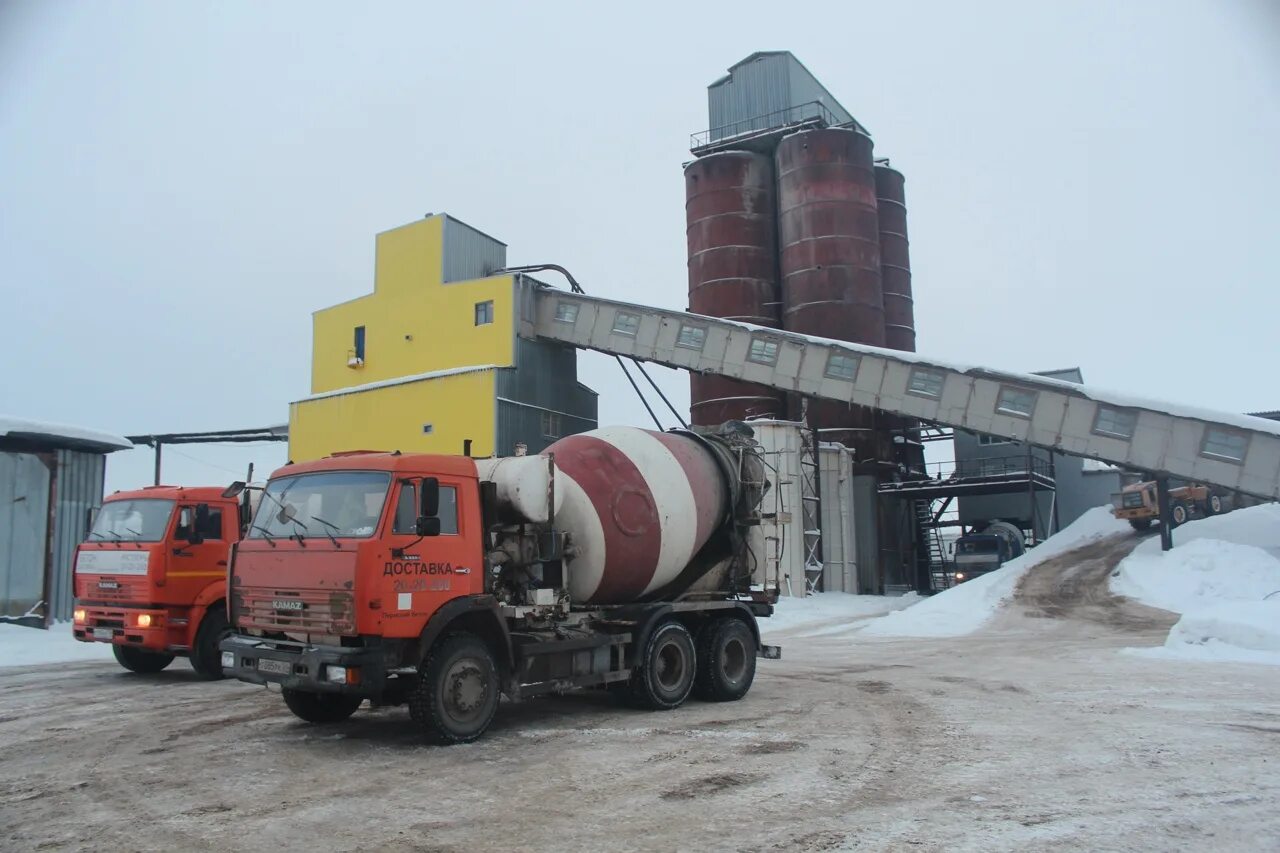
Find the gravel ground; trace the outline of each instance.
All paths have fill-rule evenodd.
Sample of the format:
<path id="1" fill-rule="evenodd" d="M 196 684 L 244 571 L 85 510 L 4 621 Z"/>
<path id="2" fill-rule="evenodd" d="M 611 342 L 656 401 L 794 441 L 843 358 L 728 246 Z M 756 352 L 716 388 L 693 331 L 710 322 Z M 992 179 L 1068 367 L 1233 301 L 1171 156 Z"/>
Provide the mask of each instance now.
<path id="1" fill-rule="evenodd" d="M 448 748 L 423 747 L 412 735 L 404 709 L 362 711 L 346 724 L 323 729 L 296 722 L 276 694 L 235 682 L 202 683 L 184 666 L 147 678 L 98 662 L 0 670 L 0 818 L 6 849 L 231 850 L 773 850 L 1278 849 L 1280 836 L 1280 667 L 1154 661 L 1122 654 L 1124 647 L 1160 644 L 1174 616 L 1109 596 L 1105 577 L 1136 540 L 1126 536 L 1102 541 L 1042 565 L 1026 576 L 1013 603 L 982 633 L 950 640 L 875 640 L 799 626 L 770 636 L 785 645 L 783 662 L 761 661 L 755 688 L 743 702 L 719 705 L 693 702 L 672 713 L 643 713 L 620 707 L 603 695 L 584 695 L 503 707 L 490 734 L 478 744 Z"/>

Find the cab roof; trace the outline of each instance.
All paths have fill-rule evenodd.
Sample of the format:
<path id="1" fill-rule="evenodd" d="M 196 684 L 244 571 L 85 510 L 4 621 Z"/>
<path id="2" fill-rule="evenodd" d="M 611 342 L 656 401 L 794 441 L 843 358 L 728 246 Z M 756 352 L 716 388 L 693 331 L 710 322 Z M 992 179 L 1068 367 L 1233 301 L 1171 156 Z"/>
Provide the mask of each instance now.
<path id="1" fill-rule="evenodd" d="M 317 460 L 286 465 L 273 472 L 270 479 L 322 471 L 387 471 L 394 474 L 441 475 L 474 479 L 478 477 L 475 461 L 471 457 L 451 455 L 354 451 L 336 454 Z"/>
<path id="2" fill-rule="evenodd" d="M 157 485 L 134 490 L 118 491 L 106 496 L 103 501 L 150 499 L 162 499 L 182 501 L 197 501 L 206 502 L 216 500 L 233 500 L 220 497 L 226 486 L 210 486 L 188 487 L 169 485 Z"/>

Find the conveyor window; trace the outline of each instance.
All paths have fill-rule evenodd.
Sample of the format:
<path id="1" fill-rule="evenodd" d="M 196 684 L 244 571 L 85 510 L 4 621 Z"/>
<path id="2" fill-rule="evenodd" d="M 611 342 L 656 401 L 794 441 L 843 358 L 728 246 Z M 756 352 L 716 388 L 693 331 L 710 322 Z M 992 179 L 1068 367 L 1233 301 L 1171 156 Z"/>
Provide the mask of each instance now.
<path id="1" fill-rule="evenodd" d="M 475 304 L 475 325 L 478 326 L 492 324 L 494 321 L 494 304 L 492 300 L 481 302 Z"/>
<path id="2" fill-rule="evenodd" d="M 1125 439 L 1131 439 L 1135 431 L 1137 417 L 1135 412 L 1099 404 L 1093 427 L 1093 432 L 1100 435 Z"/>
<path id="3" fill-rule="evenodd" d="M 637 332 L 640 320 L 639 315 L 634 314 L 627 312 L 619 311 L 616 315 L 612 330 L 616 333 L 631 336 L 635 336 Z"/>
<path id="4" fill-rule="evenodd" d="M 1001 413 L 1019 417 L 1030 418 L 1034 410 L 1038 394 L 1036 391 L 1010 386 L 1002 386 L 997 399 L 996 410 Z"/>
<path id="5" fill-rule="evenodd" d="M 933 398 L 940 398 L 945 380 L 944 374 L 934 371 L 915 367 L 911 372 L 908 384 L 907 391 L 916 395 Z"/>
<path id="6" fill-rule="evenodd" d="M 704 327 L 682 324 L 677 338 L 676 345 L 680 347 L 701 350 L 705 344 L 706 334 L 706 330 Z"/>
<path id="7" fill-rule="evenodd" d="M 579 305 L 573 303 L 561 302 L 557 304 L 554 320 L 558 322 L 570 323 L 571 324 L 576 322 L 579 310 Z"/>
<path id="8" fill-rule="evenodd" d="M 1201 455 L 1208 457 L 1235 462 L 1243 462 L 1248 443 L 1248 436 L 1241 432 L 1213 426 L 1207 426 L 1201 450 Z"/>
<path id="9" fill-rule="evenodd" d="M 778 353 L 778 342 L 758 338 L 752 340 L 747 360 L 762 364 L 771 365 L 776 362 Z"/>
<path id="10" fill-rule="evenodd" d="M 857 357 L 836 352 L 832 352 L 829 356 L 825 372 L 827 377 L 853 381 L 856 377 L 859 361 Z"/>

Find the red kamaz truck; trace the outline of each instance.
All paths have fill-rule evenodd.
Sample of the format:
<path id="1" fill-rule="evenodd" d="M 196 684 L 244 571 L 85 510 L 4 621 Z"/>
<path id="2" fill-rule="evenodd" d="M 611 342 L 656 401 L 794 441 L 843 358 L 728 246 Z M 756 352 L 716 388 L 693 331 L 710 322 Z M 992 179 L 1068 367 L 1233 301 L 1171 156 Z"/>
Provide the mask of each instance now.
<path id="1" fill-rule="evenodd" d="M 756 656 L 778 657 L 779 649 L 762 645 L 756 617 L 771 614 L 774 595 L 753 580 L 757 507 L 767 485 L 760 455 L 749 429 L 737 423 L 712 434 L 613 427 L 561 439 L 541 455 L 493 459 L 388 453 L 350 453 L 284 467 L 271 476 L 247 537 L 233 549 L 229 601 L 234 634 L 221 643 L 223 670 L 247 682 L 281 685 L 285 702 L 298 717 L 314 723 L 344 721 L 366 698 L 378 704 L 408 704 L 411 718 L 434 742 L 455 743 L 476 739 L 488 728 L 502 694 L 515 701 L 540 694 L 589 687 L 618 687 L 644 708 L 672 709 L 692 694 L 710 701 L 736 700 L 753 684 Z"/>
<path id="2" fill-rule="evenodd" d="M 209 679 L 223 677 L 218 644 L 229 631 L 225 602 L 227 561 L 230 546 L 240 539 L 249 508 L 247 502 L 219 487 L 156 486 L 109 495 L 99 510 L 85 542 L 77 550 L 74 569 L 74 636 L 81 641 L 111 643 L 116 660 L 124 667 L 138 673 L 157 673 L 179 656 L 188 657 L 195 672 Z"/>

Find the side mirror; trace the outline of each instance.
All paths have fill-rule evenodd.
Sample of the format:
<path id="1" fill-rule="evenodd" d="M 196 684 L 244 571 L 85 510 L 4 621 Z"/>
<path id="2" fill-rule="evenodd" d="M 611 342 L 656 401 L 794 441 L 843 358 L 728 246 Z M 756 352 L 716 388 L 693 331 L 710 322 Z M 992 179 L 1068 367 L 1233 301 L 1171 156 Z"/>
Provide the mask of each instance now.
<path id="1" fill-rule="evenodd" d="M 439 516 L 439 496 L 440 492 L 438 479 L 431 477 L 421 480 L 419 517 L 432 518 Z"/>
<path id="2" fill-rule="evenodd" d="M 415 532 L 418 537 L 435 537 L 440 535 L 441 529 L 440 519 L 437 517 L 418 517 L 415 523 Z"/>
<path id="3" fill-rule="evenodd" d="M 221 497 L 229 499 L 238 496 L 245 488 L 247 484 L 243 481 L 234 481 L 221 493 Z"/>

